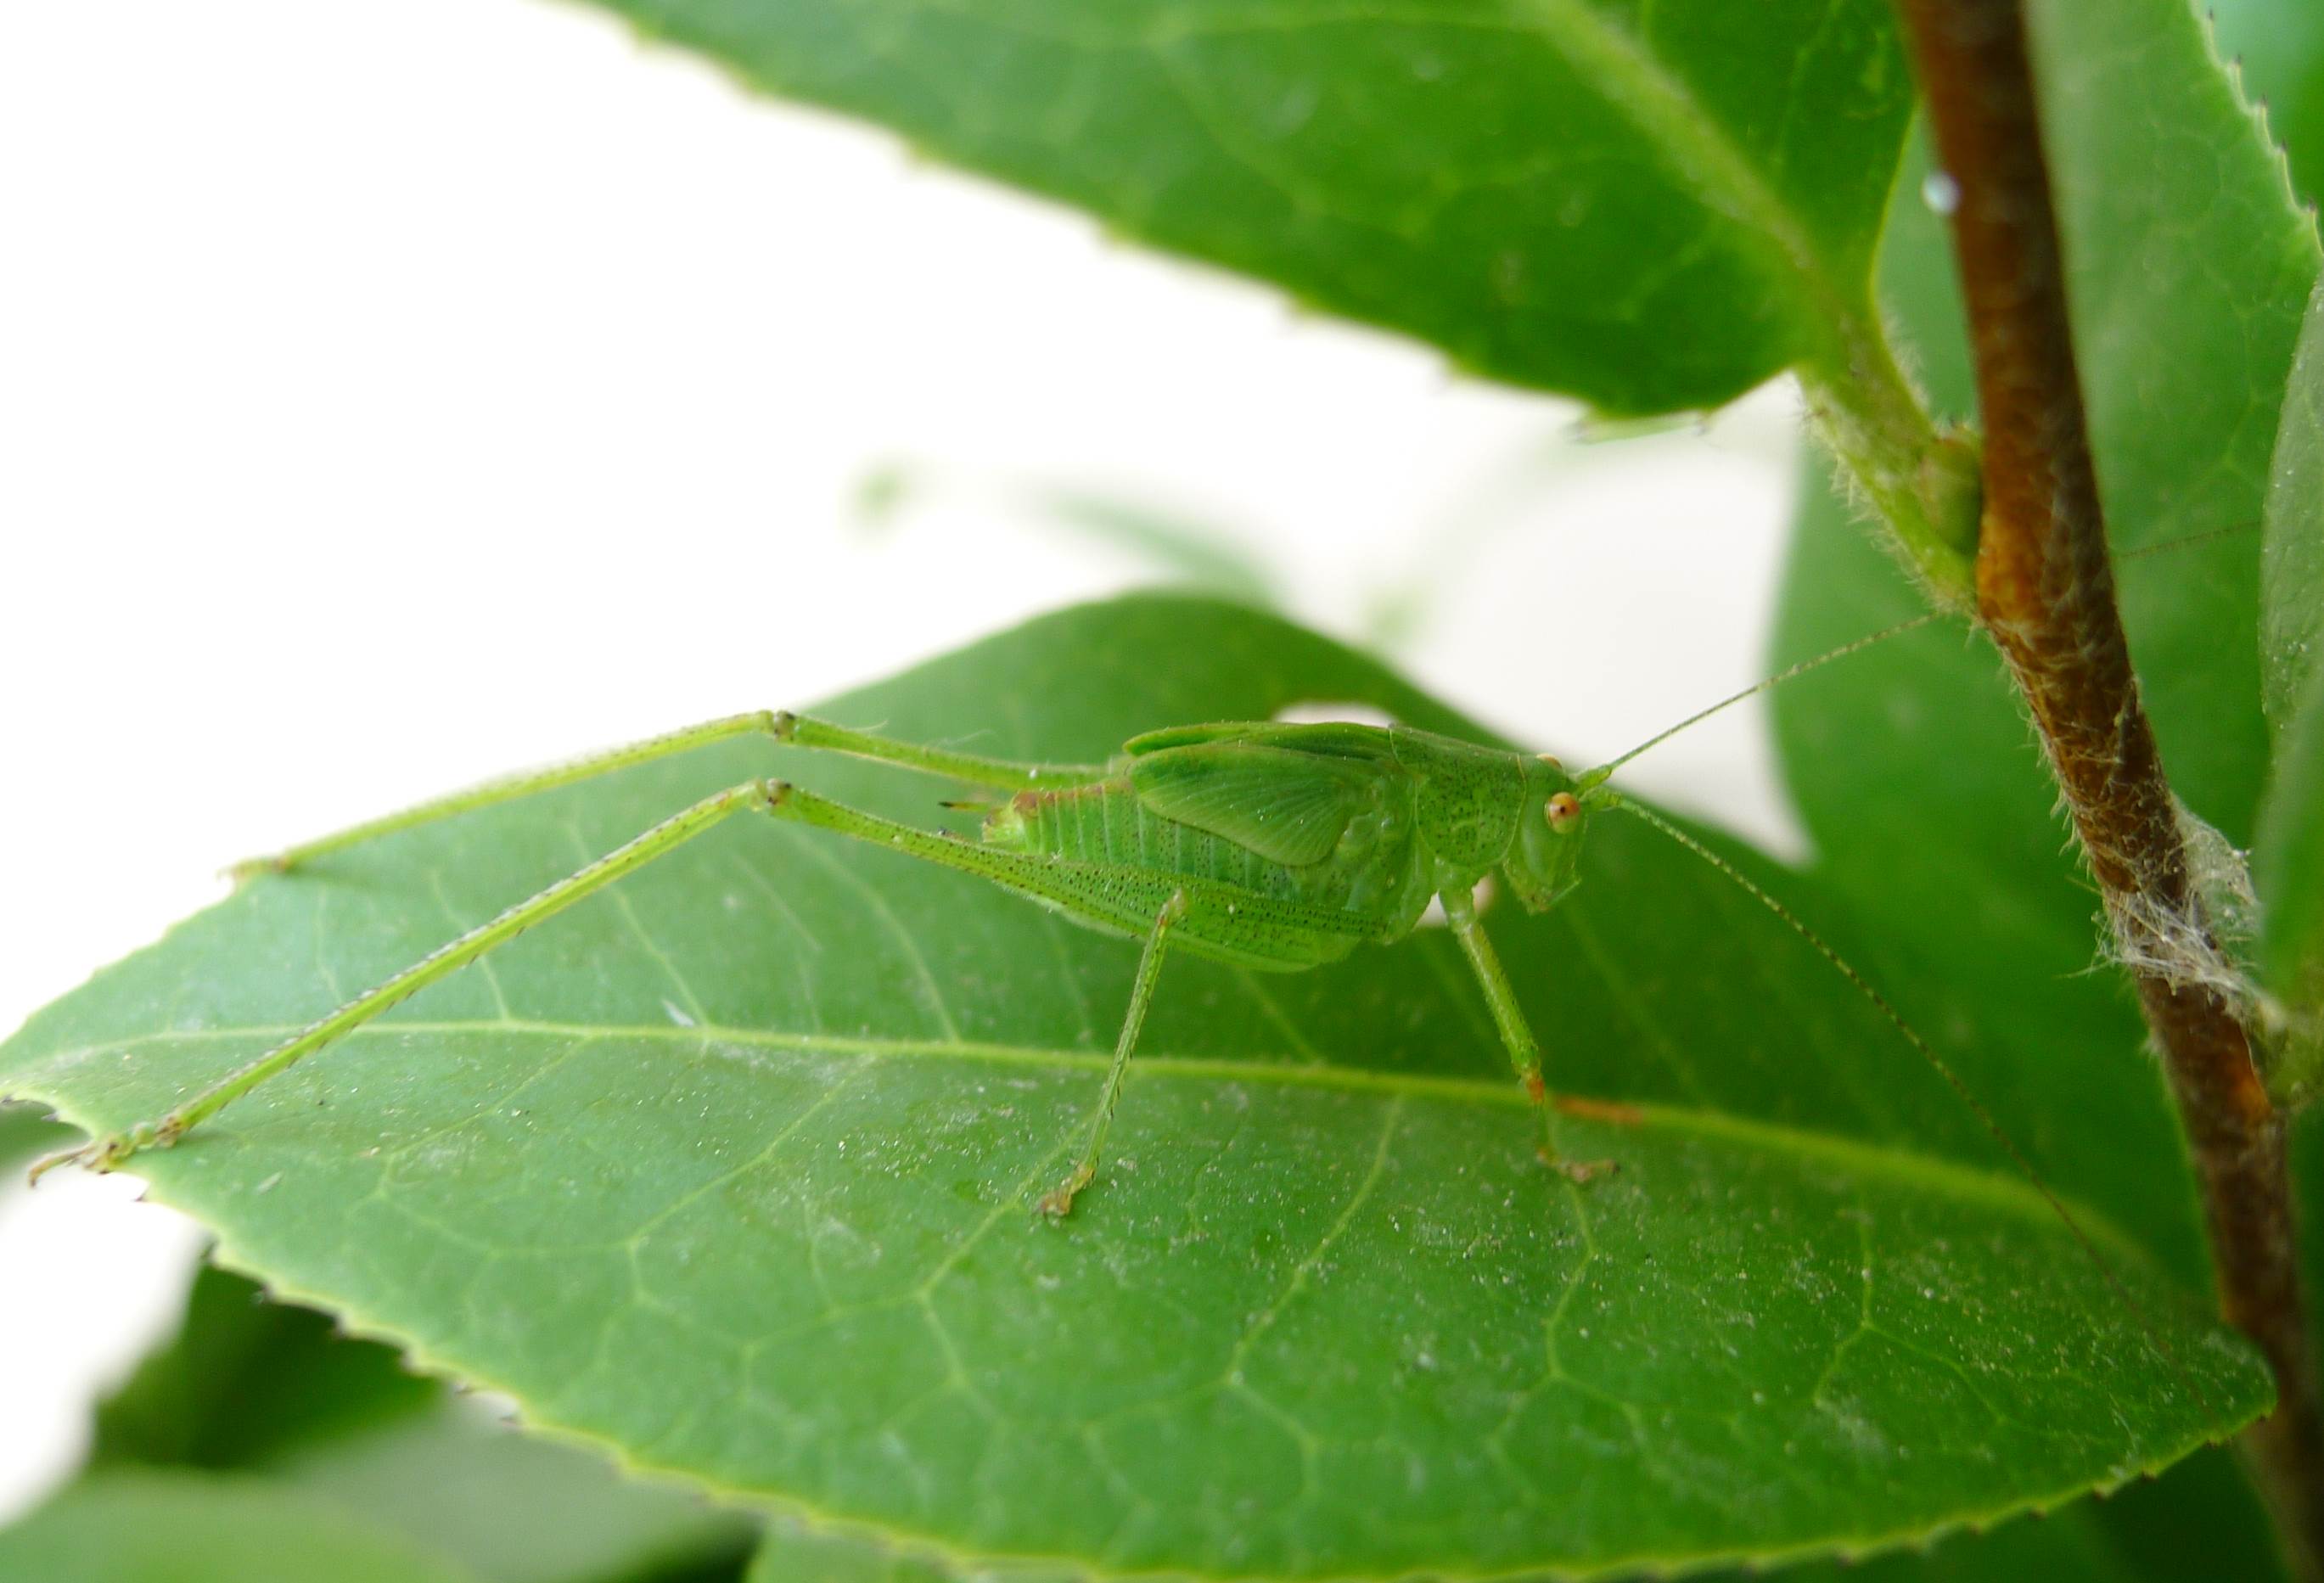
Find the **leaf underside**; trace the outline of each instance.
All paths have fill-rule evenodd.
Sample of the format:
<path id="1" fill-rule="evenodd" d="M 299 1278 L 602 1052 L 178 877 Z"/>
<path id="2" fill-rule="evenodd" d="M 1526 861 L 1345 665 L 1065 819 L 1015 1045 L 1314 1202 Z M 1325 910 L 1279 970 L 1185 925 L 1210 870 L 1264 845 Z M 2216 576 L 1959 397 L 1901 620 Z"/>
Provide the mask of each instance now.
<path id="1" fill-rule="evenodd" d="M 1416 336 L 1484 374 L 1577 396 L 1612 414 L 1711 408 L 1828 347 L 1834 317 L 1864 318 L 1870 256 L 1909 111 L 1912 86 L 1885 0 L 1413 0 L 1390 7 L 1286 7 L 1262 0 L 1134 0 L 1096 7 L 1065 0 L 863 0 L 845 5 L 762 0 L 600 0 L 646 34 L 702 53 L 755 87 L 884 124 L 938 158 L 1079 207 L 1123 235 L 1272 282 L 1320 309 Z"/>
<path id="2" fill-rule="evenodd" d="M 1562 1146 L 1622 1170 L 1581 1191 L 1538 1168 L 1522 1102 L 1455 950 L 1440 931 L 1288 979 L 1172 961 L 1097 1183 L 1061 1225 L 1031 1212 L 1079 1143 L 1136 953 L 960 877 L 807 830 L 735 824 L 537 930 L 139 1163 L 156 1193 L 217 1228 L 224 1260 L 518 1401 L 528 1418 L 728 1492 L 942 1552 L 1056 1559 L 1093 1570 L 1294 1578 L 1571 1571 L 1874 1548 L 2113 1485 L 2233 1431 L 2268 1399 L 2249 1352 L 2096 1221 L 2091 1233 L 2144 1314 L 2134 1314 L 1959 1105 L 1831 970 L 1721 878 L 1636 823 L 1600 821 L 1577 898 L 1539 919 L 1497 908 L 1489 921 L 1564 1089 L 1638 1102 L 1637 1120 L 1565 1119 Z M 246 889 L 41 1015 L 0 1053 L 0 1082 L 102 1128 L 150 1116 L 300 1022 L 709 788 L 772 771 L 899 817 L 936 817 L 943 784 L 759 744 L 733 744 L 392 838 Z M 1065 612 L 824 707 L 832 717 L 990 752 L 1081 760 L 1171 721 L 1267 717 L 1301 699 L 1358 699 L 1428 728 L 1477 733 L 1365 660 L 1265 616 L 1198 602 L 1144 599 Z M 1846 943 L 1845 921 L 1782 874 L 1756 867 Z"/>
<path id="3" fill-rule="evenodd" d="M 2324 667 L 2324 282 L 2310 299 L 2287 383 L 2274 439 L 2265 503 L 2261 572 L 2260 625 L 2264 698 L 2272 722 L 2280 732 L 2292 722 L 2310 675 Z"/>
<path id="4" fill-rule="evenodd" d="M 2282 1091 L 2311 1090 L 2324 1062 L 2324 285 L 2310 300 L 2283 409 L 2274 452 L 2263 566 L 2261 633 L 2277 752 L 2255 841 L 2253 877 L 2264 911 L 2260 962 L 2268 986 L 2289 1018 L 2276 1078 Z"/>

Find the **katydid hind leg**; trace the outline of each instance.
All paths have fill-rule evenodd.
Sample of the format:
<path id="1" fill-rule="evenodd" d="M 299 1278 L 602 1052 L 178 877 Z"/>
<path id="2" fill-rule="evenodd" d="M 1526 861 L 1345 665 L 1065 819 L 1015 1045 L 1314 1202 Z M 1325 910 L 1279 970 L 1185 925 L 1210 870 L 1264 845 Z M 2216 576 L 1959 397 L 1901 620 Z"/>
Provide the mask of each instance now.
<path id="1" fill-rule="evenodd" d="M 761 735 L 780 741 L 786 717 L 781 712 L 765 710 L 721 717 L 538 768 L 498 778 L 385 815 L 263 857 L 236 863 L 226 871 L 238 881 L 265 873 L 285 872 L 312 860 L 383 836 L 649 763 L 737 737 Z"/>
<path id="2" fill-rule="evenodd" d="M 1070 901 L 1057 869 L 1036 860 L 889 821 L 796 788 L 787 782 L 754 779 L 705 799 L 447 944 L 316 1022 L 164 1116 L 44 1161 L 33 1169 L 35 1177 L 60 1164 L 80 1162 L 101 1171 L 115 1169 L 142 1149 L 170 1146 L 219 1109 L 410 997 L 586 897 L 644 866 L 734 813 L 746 810 L 825 829 L 1038 896 Z M 1043 1201 L 1043 1207 L 1062 1214 L 1091 1178 L 1158 971 L 1168 932 L 1185 916 L 1185 893 L 1172 890 L 1152 922 L 1133 997 L 1088 1145 L 1073 1177 Z"/>
<path id="3" fill-rule="evenodd" d="M 166 1115 L 40 1162 L 32 1172 L 34 1179 L 59 1164 L 76 1162 L 103 1172 L 115 1169 L 142 1149 L 171 1146 L 219 1109 L 420 990 L 483 956 L 533 925 L 657 860 L 740 811 L 774 812 L 786 789 L 778 782 L 751 780 L 704 799 L 443 946 L 302 1030 Z"/>
<path id="4" fill-rule="evenodd" d="M 1539 1154 L 1545 1164 L 1579 1183 L 1616 1170 L 1618 1163 L 1609 1160 L 1582 1162 L 1564 1159 L 1555 1145 L 1552 1098 L 1543 1075 L 1539 1046 L 1518 1005 L 1512 986 L 1480 924 L 1469 895 L 1447 890 L 1440 897 L 1453 934 L 1471 964 L 1519 1080 L 1538 1118 L 1540 1128 Z"/>
<path id="5" fill-rule="evenodd" d="M 1070 789 L 1102 778 L 1105 771 L 1102 766 L 1053 764 L 994 758 L 887 737 L 811 717 L 780 711 L 775 717 L 779 740 L 801 747 L 888 763 L 933 776 L 1009 791 Z"/>
<path id="6" fill-rule="evenodd" d="M 1185 914 L 1186 904 L 1183 891 L 1174 895 L 1157 916 L 1142 952 L 1125 1018 L 1084 1151 L 1069 1175 L 1040 1200 L 1038 1206 L 1043 1213 L 1061 1217 L 1070 1212 L 1075 1196 L 1093 1181 L 1130 1063 L 1158 976 L 1169 933 Z"/>
<path id="7" fill-rule="evenodd" d="M 227 872 L 239 881 L 264 873 L 287 871 L 314 859 L 392 833 L 558 788 L 736 738 L 757 736 L 813 750 L 834 751 L 948 778 L 1014 791 L 1076 785 L 1104 773 L 1095 767 L 1050 766 L 982 757 L 879 736 L 783 710 L 761 710 L 718 718 L 535 769 L 489 780 L 231 867 Z"/>

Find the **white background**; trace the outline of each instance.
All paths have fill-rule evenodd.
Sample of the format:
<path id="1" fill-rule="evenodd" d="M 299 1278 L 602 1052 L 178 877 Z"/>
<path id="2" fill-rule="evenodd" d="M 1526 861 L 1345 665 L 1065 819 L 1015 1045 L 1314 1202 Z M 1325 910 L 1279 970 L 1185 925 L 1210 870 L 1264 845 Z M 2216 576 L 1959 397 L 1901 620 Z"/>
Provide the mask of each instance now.
<path id="1" fill-rule="evenodd" d="M 1425 569 L 1435 601 L 1400 663 L 1498 726 L 1584 761 L 1606 757 L 1757 676 L 1791 467 L 1792 395 L 1770 391 L 1703 427 L 1608 446 L 1573 443 L 1572 407 L 1452 378 L 1420 347 L 1293 316 L 1265 290 L 1107 245 L 1084 219 L 909 161 L 880 133 L 744 98 L 717 74 L 583 10 L 526 0 L 16 0 L 0 5 L 0 808 L 9 859 L 0 898 L 0 1030 L 219 893 L 218 864 L 491 772 L 725 712 L 808 701 L 1052 607 L 1149 581 L 1152 566 L 1055 528 L 1028 492 L 1066 485 L 1215 526 L 1265 559 L 1305 621 L 1360 639 L 1379 599 Z M 129 1202 L 134 1183 L 58 1175 L 35 1194 L 0 1186 L 0 1519 L 70 1470 L 91 1393 L 169 1322 L 197 1238 L 170 1213 Z M 1749 707 L 1642 760 L 1629 784 L 1783 845 L 1793 841 Z M 900 459 L 930 483 L 879 533 L 851 508 L 867 472 Z"/>

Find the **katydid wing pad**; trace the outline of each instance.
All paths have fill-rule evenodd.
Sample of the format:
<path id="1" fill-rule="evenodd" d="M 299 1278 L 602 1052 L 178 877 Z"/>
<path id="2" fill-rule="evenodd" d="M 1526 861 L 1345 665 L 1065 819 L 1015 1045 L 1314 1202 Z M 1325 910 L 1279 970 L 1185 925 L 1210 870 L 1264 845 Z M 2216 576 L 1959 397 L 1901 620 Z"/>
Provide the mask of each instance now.
<path id="1" fill-rule="evenodd" d="M 1381 772 L 1360 761 L 1320 756 L 1250 741 L 1223 741 L 1137 754 L 1129 767 L 1132 787 L 1142 804 L 1154 813 L 1236 842 L 1272 861 L 1296 866 L 1318 862 L 1331 855 L 1353 816 L 1374 805 Z"/>
<path id="2" fill-rule="evenodd" d="M 1250 722 L 1206 723 L 1160 728 L 1132 737 L 1124 744 L 1123 754 L 1135 759 L 1185 747 L 1235 744 L 1266 746 L 1316 756 L 1369 763 L 1392 763 L 1395 757 L 1389 729 L 1373 725 L 1338 722 Z"/>

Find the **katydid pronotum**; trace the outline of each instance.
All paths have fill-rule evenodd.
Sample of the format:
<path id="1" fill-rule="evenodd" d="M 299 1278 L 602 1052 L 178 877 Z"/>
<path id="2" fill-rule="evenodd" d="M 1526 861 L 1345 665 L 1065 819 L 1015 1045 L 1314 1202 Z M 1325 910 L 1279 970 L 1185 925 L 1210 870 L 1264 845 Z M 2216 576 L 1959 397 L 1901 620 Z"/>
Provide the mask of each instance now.
<path id="1" fill-rule="evenodd" d="M 1870 987 L 1776 901 L 1683 831 L 1618 794 L 1608 778 L 1629 759 L 1742 698 L 1932 620 L 1926 616 L 1832 650 L 1704 710 L 1595 769 L 1570 774 L 1556 759 L 1476 744 L 1407 727 L 1343 723 L 1229 722 L 1165 728 L 1133 738 L 1105 765 L 1033 765 L 905 742 L 790 713 L 764 711 L 729 716 L 547 768 L 492 781 L 237 867 L 239 878 L 280 871 L 376 836 L 733 738 L 761 735 L 797 747 L 866 758 L 992 791 L 990 801 L 949 804 L 983 815 L 975 840 L 892 822 L 779 780 L 754 778 L 700 800 L 351 1000 L 166 1115 L 41 1163 L 34 1174 L 69 1160 L 111 1171 L 143 1149 L 171 1146 L 231 1101 L 435 981 L 742 811 L 820 827 L 973 875 L 1096 928 L 1144 942 L 1130 1001 L 1079 1158 L 1038 1207 L 1061 1217 L 1092 1180 L 1164 958 L 1174 951 L 1259 971 L 1296 971 L 1342 960 L 1361 945 L 1402 940 L 1435 904 L 1462 950 L 1537 1119 L 1539 1155 L 1549 1167 L 1580 1183 L 1614 1165 L 1561 1156 L 1539 1048 L 1478 916 L 1476 889 L 1492 874 L 1531 912 L 1553 907 L 1575 884 L 1586 827 L 1598 812 L 1625 808 L 1695 851 L 1782 916 L 1876 1004 L 1921 1054 L 1952 1081 L 1943 1063 Z"/>

